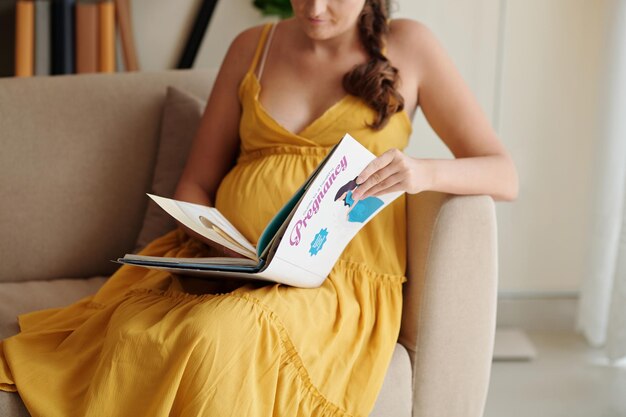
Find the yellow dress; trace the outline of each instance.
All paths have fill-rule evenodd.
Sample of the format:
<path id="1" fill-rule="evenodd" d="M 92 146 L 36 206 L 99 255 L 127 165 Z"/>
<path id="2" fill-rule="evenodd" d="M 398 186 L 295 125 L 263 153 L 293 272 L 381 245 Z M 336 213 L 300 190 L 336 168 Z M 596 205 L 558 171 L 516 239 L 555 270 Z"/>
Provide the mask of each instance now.
<path id="1" fill-rule="evenodd" d="M 392 355 L 400 327 L 403 283 L 405 279 L 405 199 L 401 197 L 371 220 L 350 243 L 321 287 L 310 290 L 263 282 L 248 282 L 226 293 L 195 295 L 183 291 L 182 278 L 163 272 L 128 266 L 121 267 L 96 294 L 67 307 L 35 312 L 18 317 L 22 332 L 0 343 L 0 390 L 18 391 L 33 416 L 121 416 L 144 417 L 189 416 L 285 417 L 290 416 L 366 416 L 371 412 Z M 241 152 L 236 165 L 220 184 L 215 205 L 252 243 L 256 241 L 268 221 L 322 160 L 332 145 L 348 132 L 377 155 L 392 147 L 404 149 L 412 128 L 406 112 L 395 114 L 384 129 L 375 132 L 365 125 L 373 120 L 374 112 L 359 99 L 348 94 L 298 134 L 291 133 L 270 117 L 257 100 L 261 86 L 253 72 L 269 30 L 265 28 L 250 71 L 242 81 L 239 92 L 243 112 L 240 126 Z M 207 249 L 177 229 L 151 243 L 142 253 L 169 256 L 197 256 Z"/>

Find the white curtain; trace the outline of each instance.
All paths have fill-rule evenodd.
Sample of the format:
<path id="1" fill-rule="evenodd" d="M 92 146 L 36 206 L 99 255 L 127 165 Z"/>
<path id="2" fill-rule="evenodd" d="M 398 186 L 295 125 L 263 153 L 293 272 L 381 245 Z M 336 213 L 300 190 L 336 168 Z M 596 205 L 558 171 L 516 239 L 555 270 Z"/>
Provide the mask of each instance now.
<path id="1" fill-rule="evenodd" d="M 589 249 L 589 262 L 585 280 L 582 284 L 578 318 L 578 327 L 593 346 L 604 346 L 608 357 L 612 362 L 626 357 L 626 0 L 613 0 L 611 4 L 613 11 L 609 41 L 609 59 L 603 119 L 605 123 L 602 136 L 598 138 L 598 159 L 596 165 L 595 186 L 596 194 L 592 204 L 593 224 Z"/>

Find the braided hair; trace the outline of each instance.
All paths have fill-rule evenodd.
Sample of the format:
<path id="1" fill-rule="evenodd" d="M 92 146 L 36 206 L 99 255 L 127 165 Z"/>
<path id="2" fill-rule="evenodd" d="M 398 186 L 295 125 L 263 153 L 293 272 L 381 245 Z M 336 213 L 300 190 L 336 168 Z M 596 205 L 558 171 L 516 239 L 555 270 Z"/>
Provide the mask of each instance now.
<path id="1" fill-rule="evenodd" d="M 397 89 L 399 80 L 398 69 L 392 66 L 383 53 L 384 41 L 383 37 L 390 31 L 387 20 L 387 7 L 383 0 L 366 0 L 364 7 L 359 17 L 358 29 L 361 41 L 370 57 L 369 61 L 356 66 L 343 77 L 343 87 L 348 93 L 361 98 L 378 113 L 370 127 L 379 130 L 385 126 L 392 115 L 403 110 L 404 106 L 404 99 Z"/>

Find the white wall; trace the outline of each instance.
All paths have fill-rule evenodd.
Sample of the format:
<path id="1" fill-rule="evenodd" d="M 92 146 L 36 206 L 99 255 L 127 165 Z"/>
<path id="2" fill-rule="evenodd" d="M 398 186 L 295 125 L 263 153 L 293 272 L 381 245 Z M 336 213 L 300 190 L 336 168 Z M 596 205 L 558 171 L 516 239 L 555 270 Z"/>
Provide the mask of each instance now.
<path id="1" fill-rule="evenodd" d="M 501 272 L 506 288 L 512 290 L 579 290 L 586 263 L 589 233 L 592 170 L 596 150 L 595 141 L 601 132 L 599 98 L 606 70 L 605 29 L 610 2 L 602 0 L 510 0 L 507 6 L 501 94 L 501 116 L 500 133 L 512 152 L 520 170 L 521 184 L 519 201 L 512 205 L 502 205 L 498 211 L 501 230 Z"/>
<path id="2" fill-rule="evenodd" d="M 499 0 L 420 0 L 414 1 L 406 0 L 397 2 L 393 12 L 393 17 L 404 17 L 418 20 L 426 24 L 437 36 L 458 68 L 487 115 L 492 121 L 496 103 L 496 80 L 498 42 Z M 431 129 L 420 110 L 414 121 L 414 133 L 407 152 L 416 157 L 437 158 L 449 158 L 453 156 Z"/>
<path id="3" fill-rule="evenodd" d="M 589 214 L 592 166 L 595 152 L 594 140 L 600 132 L 598 100 L 606 70 L 605 25 L 611 1 L 561 0 L 421 0 L 414 3 L 407 2 L 405 14 L 422 20 L 432 28 L 447 49 L 515 160 L 520 174 L 520 194 L 516 203 L 497 203 L 500 247 L 500 290 L 506 292 L 535 293 L 578 291 L 583 277 L 589 231 Z M 438 141 L 421 116 L 416 121 L 418 135 L 410 151 L 418 156 L 438 157 L 447 153 L 433 144 Z"/>
<path id="4" fill-rule="evenodd" d="M 195 16 L 196 10 L 200 3 L 200 0 L 132 0 L 130 3 L 134 33 L 136 38 L 138 59 L 142 70 L 161 70 L 175 67 L 182 52 L 186 41 L 188 28 L 192 27 Z"/>
<path id="5" fill-rule="evenodd" d="M 190 30 L 194 24 L 195 16 L 203 0 L 132 0 L 132 17 L 141 69 L 150 71 L 171 68 L 175 68 L 184 48 Z M 219 0 L 195 63 L 194 67 L 215 67 L 219 66 L 232 39 L 245 28 L 271 20 L 273 18 L 265 18 L 252 5 L 252 0 Z"/>
<path id="6" fill-rule="evenodd" d="M 500 290 L 507 292 L 527 292 L 578 291 L 582 278 L 588 227 L 592 163 L 595 151 L 594 140 L 600 130 L 598 105 L 600 88 L 605 71 L 604 28 L 611 0 L 396 0 L 393 16 L 417 19 L 427 24 L 440 39 L 517 163 L 520 176 L 520 197 L 515 203 L 498 203 L 500 251 Z M 175 65 L 187 35 L 182 28 L 191 26 L 199 0 L 134 0 L 133 11 L 142 68 L 148 70 L 171 68 Z M 219 65 L 230 42 L 240 30 L 265 21 L 251 5 L 252 0 L 220 0 L 196 62 L 196 67 L 214 67 Z M 414 134 L 407 152 L 417 157 L 446 158 L 451 155 L 419 113 L 416 118 Z"/>

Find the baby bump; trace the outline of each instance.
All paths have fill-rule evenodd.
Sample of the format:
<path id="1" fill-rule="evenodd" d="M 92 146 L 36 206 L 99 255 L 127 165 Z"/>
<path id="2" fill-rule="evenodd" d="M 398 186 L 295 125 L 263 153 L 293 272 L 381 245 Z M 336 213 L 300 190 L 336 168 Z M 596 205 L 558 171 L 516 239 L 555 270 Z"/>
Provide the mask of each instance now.
<path id="1" fill-rule="evenodd" d="M 259 236 L 276 213 L 304 182 L 321 161 L 323 156 L 307 156 L 288 154 L 286 155 L 272 155 L 237 164 L 222 181 L 217 193 L 216 206 L 229 220 L 251 243 L 256 244 Z M 404 274 L 406 245 L 405 206 L 404 195 L 378 214 L 359 232 L 343 251 L 340 259 L 370 265 L 374 271 L 395 274 Z"/>
<path id="2" fill-rule="evenodd" d="M 251 243 L 255 243 L 269 221 L 306 180 L 321 160 L 319 156 L 304 156 L 288 154 L 280 154 L 261 157 L 250 161 L 240 162 L 225 176 L 218 189 L 215 203 L 216 207 Z"/>

